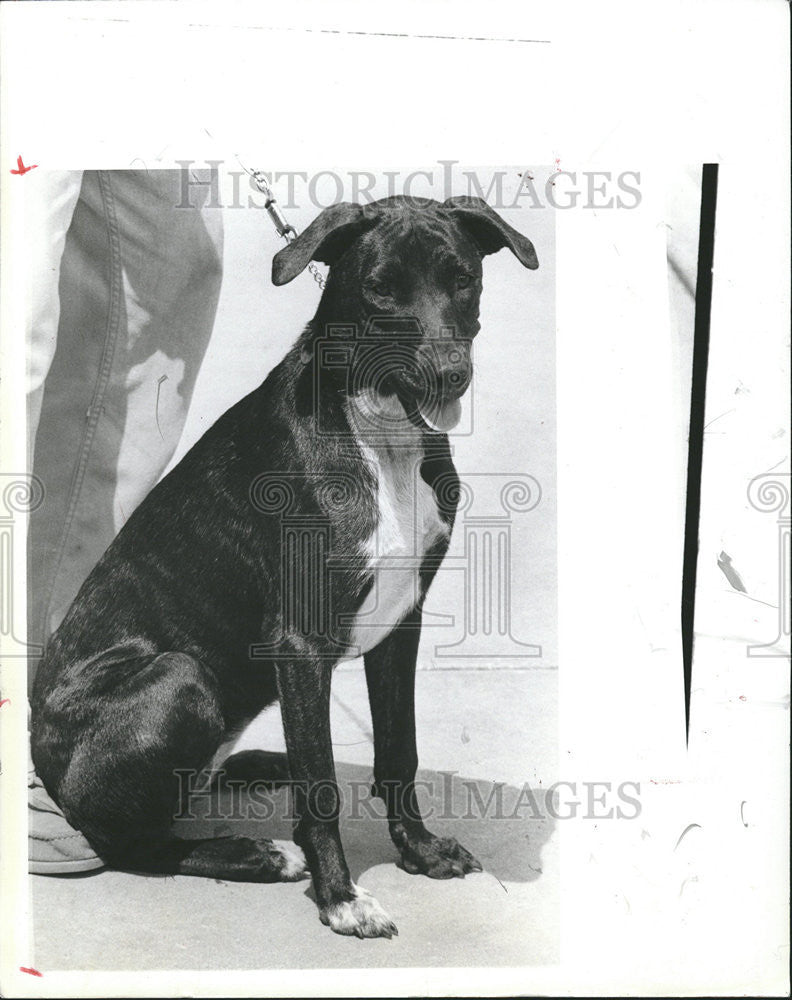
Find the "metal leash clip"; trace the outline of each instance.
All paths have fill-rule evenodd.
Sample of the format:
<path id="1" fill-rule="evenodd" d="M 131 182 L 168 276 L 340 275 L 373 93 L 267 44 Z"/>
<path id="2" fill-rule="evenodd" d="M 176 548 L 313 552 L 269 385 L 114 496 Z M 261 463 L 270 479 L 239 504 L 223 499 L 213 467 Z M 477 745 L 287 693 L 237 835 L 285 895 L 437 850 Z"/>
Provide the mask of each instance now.
<path id="1" fill-rule="evenodd" d="M 274 193 L 265 175 L 261 171 L 248 169 L 239 161 L 244 170 L 252 177 L 257 188 L 265 197 L 265 207 L 279 235 L 290 243 L 298 235 L 296 229 L 287 222 L 278 204 Z M 324 289 L 326 285 L 326 280 L 313 261 L 307 264 L 307 269 L 320 288 Z"/>
<path id="2" fill-rule="evenodd" d="M 264 174 L 260 171 L 255 170 L 250 173 L 256 185 L 260 192 L 265 195 L 265 207 L 279 235 L 289 242 L 295 238 L 297 234 L 295 229 L 286 220 L 278 204 L 275 196 Z"/>

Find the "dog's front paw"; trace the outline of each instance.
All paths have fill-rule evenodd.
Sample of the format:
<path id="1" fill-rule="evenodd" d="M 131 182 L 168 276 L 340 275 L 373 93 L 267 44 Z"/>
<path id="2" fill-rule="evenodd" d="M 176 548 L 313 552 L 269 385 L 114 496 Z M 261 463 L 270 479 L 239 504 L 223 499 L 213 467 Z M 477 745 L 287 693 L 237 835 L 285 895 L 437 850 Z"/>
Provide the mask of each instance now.
<path id="1" fill-rule="evenodd" d="M 401 853 L 401 865 L 409 874 L 424 874 L 434 879 L 463 878 L 467 873 L 483 871 L 482 864 L 453 837 L 441 838 L 424 830 L 419 834 L 411 834 L 403 829 L 393 831 L 393 838 Z"/>
<path id="2" fill-rule="evenodd" d="M 356 885 L 352 885 L 355 896 L 352 900 L 335 903 L 320 909 L 320 920 L 338 934 L 347 935 L 354 935 L 360 938 L 391 937 L 398 934 L 398 929 L 386 912 L 368 891 Z"/>
<path id="3" fill-rule="evenodd" d="M 280 881 L 296 881 L 308 878 L 310 874 L 303 852 L 297 845 L 290 841 L 272 840 L 268 850 L 270 858 L 275 864 L 279 872 Z"/>

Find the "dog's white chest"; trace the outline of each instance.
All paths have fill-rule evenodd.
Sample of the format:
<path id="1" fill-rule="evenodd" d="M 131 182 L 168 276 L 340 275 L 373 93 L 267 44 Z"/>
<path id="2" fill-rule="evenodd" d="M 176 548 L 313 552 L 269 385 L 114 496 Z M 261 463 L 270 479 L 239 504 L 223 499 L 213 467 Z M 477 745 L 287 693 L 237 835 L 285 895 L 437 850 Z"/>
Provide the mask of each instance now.
<path id="1" fill-rule="evenodd" d="M 448 526 L 440 517 L 433 490 L 421 477 L 422 450 L 420 446 L 420 432 L 407 423 L 406 419 L 388 443 L 358 434 L 358 443 L 376 484 L 377 525 L 365 544 L 367 567 L 373 574 L 373 585 L 358 611 L 352 626 L 350 656 L 356 656 L 371 649 L 384 639 L 417 603 L 420 596 L 419 570 L 426 552 L 442 537 L 448 533 Z M 401 408 L 395 400 L 391 405 Z"/>

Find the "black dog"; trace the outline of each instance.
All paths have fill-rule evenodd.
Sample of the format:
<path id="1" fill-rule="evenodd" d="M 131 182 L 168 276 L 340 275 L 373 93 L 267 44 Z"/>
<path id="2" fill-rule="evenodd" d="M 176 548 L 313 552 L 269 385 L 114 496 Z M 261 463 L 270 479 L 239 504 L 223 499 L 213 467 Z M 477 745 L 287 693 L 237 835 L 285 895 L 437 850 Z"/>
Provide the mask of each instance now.
<path id="1" fill-rule="evenodd" d="M 445 879 L 482 868 L 456 840 L 435 837 L 422 822 L 415 794 L 414 675 L 424 597 L 449 543 L 459 489 L 445 432 L 459 420 L 459 400 L 471 381 L 470 345 L 477 331 L 483 256 L 507 246 L 528 269 L 538 267 L 533 245 L 479 199 L 459 197 L 444 202 L 394 197 L 365 206 L 342 203 L 328 209 L 273 259 L 274 284 L 290 282 L 314 259 L 332 265 L 317 313 L 293 348 L 257 389 L 226 412 L 137 508 L 86 581 L 39 664 L 32 704 L 32 758 L 48 792 L 109 865 L 135 870 L 270 882 L 312 876 L 322 921 L 342 934 L 388 937 L 397 930 L 375 899 L 352 883 L 341 844 L 328 709 L 332 667 L 341 659 L 364 653 L 375 740 L 374 792 L 385 800 L 391 835 L 407 871 Z M 276 842 L 236 836 L 205 840 L 180 840 L 170 832 L 180 793 L 177 772 L 200 771 L 221 755 L 221 746 L 264 708 L 280 698 L 297 823 L 293 835 L 305 858 Z"/>

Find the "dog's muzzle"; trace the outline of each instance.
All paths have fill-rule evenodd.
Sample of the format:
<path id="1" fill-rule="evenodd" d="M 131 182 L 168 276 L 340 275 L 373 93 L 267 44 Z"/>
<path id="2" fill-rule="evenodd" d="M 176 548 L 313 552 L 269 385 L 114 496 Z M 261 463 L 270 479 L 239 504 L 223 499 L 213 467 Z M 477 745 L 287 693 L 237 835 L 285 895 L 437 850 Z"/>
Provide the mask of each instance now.
<path id="1" fill-rule="evenodd" d="M 434 430 L 445 432 L 454 428 L 459 422 L 461 415 L 461 398 L 470 386 L 472 378 L 472 368 L 469 343 L 436 341 L 422 344 L 417 350 L 414 380 L 405 376 L 403 384 L 411 391 L 413 406 L 425 423 Z"/>
<path id="2" fill-rule="evenodd" d="M 469 387 L 472 379 L 471 340 L 448 335 L 426 336 L 423 325 L 413 318 L 377 318 L 374 328 L 378 336 L 359 345 L 357 354 L 356 381 L 387 394 L 396 393 L 410 417 L 438 431 L 449 431 L 458 423 L 461 415 L 460 400 Z"/>

